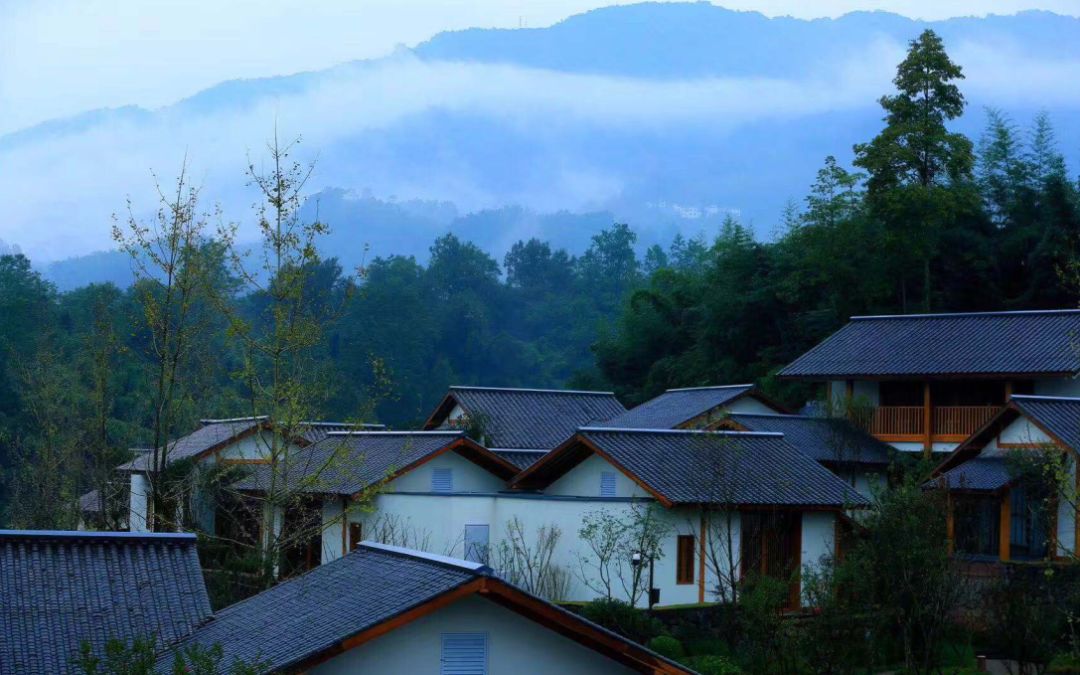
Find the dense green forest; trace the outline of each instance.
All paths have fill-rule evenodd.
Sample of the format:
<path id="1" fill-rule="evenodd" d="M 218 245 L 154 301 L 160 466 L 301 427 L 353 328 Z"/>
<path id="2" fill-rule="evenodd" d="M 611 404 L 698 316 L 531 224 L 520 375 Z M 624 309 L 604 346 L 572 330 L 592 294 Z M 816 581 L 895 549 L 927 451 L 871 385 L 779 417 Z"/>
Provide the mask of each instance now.
<path id="1" fill-rule="evenodd" d="M 797 406 L 809 393 L 772 380 L 771 374 L 856 314 L 1076 307 L 1077 247 L 1080 242 L 1080 185 L 1058 151 L 1049 118 L 1016 122 L 1000 111 L 988 111 L 984 135 L 974 140 L 948 131 L 948 122 L 963 113 L 962 74 L 930 31 L 916 40 L 897 73 L 895 92 L 883 97 L 884 125 L 880 135 L 825 161 L 804 201 L 792 204 L 770 240 L 762 242 L 733 217 L 712 238 L 676 238 L 667 246 L 639 250 L 632 225 L 615 224 L 596 234 L 578 257 L 536 239 L 516 243 L 502 261 L 448 233 L 433 242 L 427 265 L 408 257 L 376 258 L 357 270 L 345 270 L 332 258 L 305 254 L 303 295 L 323 321 L 306 366 L 319 374 L 318 416 L 326 420 L 370 420 L 405 428 L 423 419 L 450 384 L 613 389 L 628 406 L 669 387 L 756 381 L 780 399 Z M 97 284 L 62 293 L 43 280 L 21 255 L 0 256 L 0 507 L 8 525 L 71 526 L 70 504 L 127 456 L 127 449 L 153 443 L 156 338 L 145 300 L 159 291 L 150 277 L 128 288 Z M 199 418 L 256 414 L 237 316 L 256 328 L 266 321 L 275 283 L 251 284 L 231 262 L 228 243 L 208 235 L 198 246 L 200 281 L 186 308 L 191 341 L 177 379 L 177 414 L 169 426 L 171 435 L 189 430 Z"/>

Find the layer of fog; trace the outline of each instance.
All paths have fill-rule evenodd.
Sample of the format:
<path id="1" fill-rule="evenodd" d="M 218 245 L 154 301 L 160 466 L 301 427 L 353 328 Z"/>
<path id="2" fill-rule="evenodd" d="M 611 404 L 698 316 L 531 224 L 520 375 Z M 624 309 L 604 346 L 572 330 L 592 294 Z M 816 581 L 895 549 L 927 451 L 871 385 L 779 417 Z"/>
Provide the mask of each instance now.
<path id="1" fill-rule="evenodd" d="M 10 144 L 0 151 L 0 202 L 5 205 L 0 237 L 41 262 L 109 247 L 110 214 L 123 210 L 129 195 L 138 213 L 150 209 L 154 195 L 151 170 L 167 181 L 186 155 L 208 202 L 220 202 L 228 218 L 243 219 L 253 199 L 242 175 L 249 156 L 257 162 L 275 123 L 282 137 L 304 136 L 295 158 L 305 162 L 358 137 L 377 139 L 383 130 L 402 128 L 434 112 L 474 119 L 507 129 L 535 144 L 589 134 L 662 135 L 676 129 L 701 128 L 712 134 L 736 134 L 746 125 L 871 107 L 878 96 L 888 91 L 896 63 L 903 57 L 904 45 L 882 40 L 841 63 L 823 63 L 812 78 L 798 81 L 753 78 L 662 81 L 571 74 L 498 65 L 422 62 L 406 54 L 372 64 L 347 66 L 328 71 L 301 93 L 204 111 L 181 106 L 159 109 L 148 122 L 112 122 L 74 133 Z M 313 191 L 332 186 L 371 190 L 375 195 L 450 200 L 463 211 L 515 202 L 537 210 L 599 208 L 618 198 L 635 168 L 612 169 L 612 161 L 592 163 L 553 150 L 543 156 L 545 165 L 529 168 L 536 181 L 523 180 L 507 191 L 466 169 L 474 158 L 448 156 L 433 149 L 432 156 L 405 176 L 377 153 L 331 162 L 330 170 L 317 170 L 309 187 Z M 1005 107 L 1020 104 L 1080 108 L 1080 88 L 1066 86 L 1080 70 L 1080 62 L 1033 61 L 1010 46 L 966 43 L 951 47 L 952 56 L 966 67 L 964 90 L 971 99 Z"/>

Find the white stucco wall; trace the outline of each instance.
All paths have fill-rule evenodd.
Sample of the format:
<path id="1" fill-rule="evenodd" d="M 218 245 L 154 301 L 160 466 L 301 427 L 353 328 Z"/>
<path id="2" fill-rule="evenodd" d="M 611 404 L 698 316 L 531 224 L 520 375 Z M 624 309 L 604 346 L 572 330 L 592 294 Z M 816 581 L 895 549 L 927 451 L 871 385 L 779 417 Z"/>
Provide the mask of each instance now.
<path id="1" fill-rule="evenodd" d="M 727 412 L 734 413 L 761 414 L 773 414 L 781 412 L 750 396 L 743 396 L 723 407 Z"/>
<path id="2" fill-rule="evenodd" d="M 505 488 L 505 481 L 454 452 L 447 452 L 390 481 L 385 487 L 386 492 L 431 492 L 432 476 L 436 469 L 450 469 L 452 473 L 452 492 L 459 493 L 493 493 Z"/>
<path id="3" fill-rule="evenodd" d="M 1076 378 L 1061 378 L 1063 379 L 1045 380 L 1037 380 L 1034 384 L 1034 391 L 1035 395 L 1050 396 L 1075 397 L 1080 397 L 1080 379 Z"/>
<path id="4" fill-rule="evenodd" d="M 997 438 L 992 441 L 988 448 L 999 448 L 998 443 L 1015 444 L 1043 444 L 1052 443 L 1052 439 L 1025 417 L 1020 417 L 1004 428 Z"/>
<path id="5" fill-rule="evenodd" d="M 600 493 L 601 477 L 602 472 L 614 472 L 616 477 L 616 497 L 628 498 L 633 497 L 646 497 L 651 496 L 626 475 L 604 459 L 596 455 L 592 455 L 566 474 L 555 481 L 544 490 L 545 494 L 584 497 L 599 497 Z"/>
<path id="6" fill-rule="evenodd" d="M 483 633 L 487 634 L 488 673 L 495 675 L 510 673 L 517 675 L 599 675 L 634 672 L 620 664 L 510 610 L 472 595 L 323 663 L 310 671 L 314 675 L 341 675 L 357 673 L 399 673 L 434 674 L 439 672 L 443 633 Z"/>
<path id="7" fill-rule="evenodd" d="M 129 530 L 133 532 L 147 532 L 148 500 L 150 489 L 148 478 L 145 474 L 132 472 L 130 476 L 129 505 Z"/>

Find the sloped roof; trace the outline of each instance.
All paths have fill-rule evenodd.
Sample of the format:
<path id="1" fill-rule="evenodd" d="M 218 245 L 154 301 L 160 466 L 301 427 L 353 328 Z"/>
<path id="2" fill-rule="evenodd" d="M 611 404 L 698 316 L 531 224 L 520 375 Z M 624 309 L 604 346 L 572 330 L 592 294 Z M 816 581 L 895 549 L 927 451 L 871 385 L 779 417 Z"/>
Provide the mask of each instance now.
<path id="1" fill-rule="evenodd" d="M 459 405 L 468 415 L 479 419 L 484 429 L 484 439 L 475 439 L 490 447 L 543 451 L 554 447 L 568 438 L 578 427 L 608 419 L 626 411 L 611 392 L 529 389 L 453 386 L 424 426 L 426 430 L 450 426 L 447 418 L 455 405 Z"/>
<path id="2" fill-rule="evenodd" d="M 666 504 L 730 504 L 750 506 L 803 506 L 826 507 L 866 506 L 866 499 L 817 462 L 796 450 L 778 433 L 752 432 L 583 428 L 577 435 L 515 478 L 512 484 L 521 487 L 542 488 L 572 469 L 591 454 L 598 452 Z"/>
<path id="3" fill-rule="evenodd" d="M 844 419 L 794 415 L 733 413 L 727 418 L 746 430 L 784 433 L 786 440 L 798 450 L 813 459 L 825 463 L 878 465 L 883 466 L 889 464 L 892 448 Z"/>
<path id="4" fill-rule="evenodd" d="M 754 388 L 752 384 L 739 384 L 722 386 L 672 389 L 604 422 L 605 427 L 632 428 L 673 429 L 720 406 L 726 405 L 748 393 Z"/>
<path id="5" fill-rule="evenodd" d="M 1007 486 L 1013 479 L 1005 457 L 1000 455 L 989 457 L 978 457 L 968 461 L 926 482 L 925 487 L 936 487 L 941 486 L 951 490 L 986 492 L 995 492 Z"/>
<path id="6" fill-rule="evenodd" d="M 1080 310 L 1004 312 L 853 317 L 848 324 L 780 371 L 780 377 L 812 379 L 875 377 L 993 375 L 1061 376 L 1080 373 Z"/>
<path id="7" fill-rule="evenodd" d="M 279 468 L 277 489 L 323 494 L 354 495 L 446 451 L 456 451 L 506 480 L 517 473 L 518 468 L 467 438 L 462 430 L 443 430 L 414 432 L 334 432 L 311 446 L 290 454 L 288 465 Z M 238 490 L 265 491 L 271 487 L 271 467 L 267 465 L 252 465 L 250 474 L 233 486 Z"/>
<path id="8" fill-rule="evenodd" d="M 212 614 L 196 552 L 194 534 L 172 534 L 23 531 L 0 531 L 0 672 L 49 675 L 80 672 L 71 663 L 78 656 L 81 643 L 87 640 L 99 656 L 108 639 L 130 640 L 156 636 L 162 645 L 170 645 L 189 634 Z"/>
<path id="9" fill-rule="evenodd" d="M 167 460 L 171 463 L 197 457 L 212 450 L 225 446 L 267 425 L 268 416 L 251 417 L 228 419 L 205 419 L 200 421 L 201 426 L 191 433 L 172 441 L 169 445 Z M 302 436 L 305 442 L 312 443 L 326 437 L 329 432 L 360 428 L 365 429 L 383 429 L 384 425 L 374 424 L 364 424 L 358 425 L 335 422 L 305 422 Z M 146 471 L 151 468 L 152 458 L 152 450 L 147 450 L 130 462 L 120 466 L 119 470 L 138 471 Z"/>
<path id="10" fill-rule="evenodd" d="M 1011 397 L 1010 404 L 1066 445 L 1075 451 L 1080 453 L 1080 398 L 1016 395 Z"/>
<path id="11" fill-rule="evenodd" d="M 501 449 L 491 449 L 494 454 L 520 469 L 524 469 L 530 466 L 547 454 L 545 451 L 507 450 Z"/>
<path id="12" fill-rule="evenodd" d="M 619 647 L 623 663 L 644 672 L 683 673 L 689 671 L 585 620 L 495 578 L 490 569 L 479 564 L 363 541 L 356 551 L 224 609 L 182 644 L 221 645 L 225 663 L 261 661 L 270 671 L 305 669 L 345 650 L 342 642 L 354 639 L 391 620 L 409 620 L 420 617 L 425 608 L 442 599 L 451 600 L 476 594 L 523 613 L 539 610 L 575 628 L 581 639 L 597 639 L 595 647 L 605 640 Z M 163 659 L 159 669 L 167 672 L 170 664 Z"/>

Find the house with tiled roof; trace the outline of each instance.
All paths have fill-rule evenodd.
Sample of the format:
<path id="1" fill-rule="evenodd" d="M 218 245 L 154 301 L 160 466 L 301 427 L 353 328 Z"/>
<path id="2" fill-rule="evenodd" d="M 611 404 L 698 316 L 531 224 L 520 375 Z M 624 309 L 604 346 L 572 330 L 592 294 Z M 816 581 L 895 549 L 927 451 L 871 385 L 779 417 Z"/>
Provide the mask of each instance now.
<path id="1" fill-rule="evenodd" d="M 928 486 L 947 489 L 949 496 L 949 536 L 955 554 L 983 560 L 1037 560 L 1076 556 L 1078 536 L 1076 474 L 1077 459 L 1080 454 L 1080 398 L 1015 395 L 990 421 L 965 441 L 938 466 Z M 1064 460 L 1052 473 L 1067 485 L 1047 485 L 1043 480 L 1047 472 L 1040 470 L 1035 481 L 1024 469 L 1025 458 L 1039 457 L 1046 453 L 1064 453 Z M 1058 490 L 1058 495 L 1046 491 L 1052 488 Z M 1056 509 L 1046 506 L 1056 502 Z"/>
<path id="2" fill-rule="evenodd" d="M 744 413 L 734 412 L 716 424 L 716 428 L 737 430 L 782 433 L 786 441 L 800 452 L 831 470 L 864 496 L 871 497 L 875 486 L 885 486 L 888 478 L 887 472 L 896 450 L 844 418 L 768 413 Z"/>
<path id="3" fill-rule="evenodd" d="M 821 465 L 787 443 L 782 433 L 685 430 L 598 428 L 584 428 L 512 481 L 513 488 L 541 492 L 549 499 L 570 499 L 580 504 L 577 518 L 602 504 L 611 510 L 634 511 L 643 502 L 658 507 L 656 517 L 666 525 L 657 556 L 648 562 L 657 584 L 660 605 L 715 601 L 718 587 L 735 585 L 749 574 L 768 574 L 788 578 L 836 553 L 838 530 L 846 523 L 845 511 L 868 506 L 867 499 Z M 790 604 L 798 606 L 801 596 L 800 581 L 794 581 Z"/>
<path id="4" fill-rule="evenodd" d="M 1080 397 L 1080 310 L 1026 311 L 853 317 L 848 324 L 780 371 L 779 378 L 821 383 L 826 389 L 825 399 L 844 409 L 849 401 L 867 410 L 858 414 L 867 429 L 878 438 L 903 451 L 950 452 L 994 417 L 1014 394 Z"/>
<path id="5" fill-rule="evenodd" d="M 159 648 L 168 648 L 187 636 L 213 616 L 195 547 L 196 537 L 192 534 L 117 533 L 36 531 L 0 531 L 0 675 L 58 675 L 84 672 L 74 665 L 84 641 L 99 658 L 109 640 L 155 639 Z"/>
<path id="6" fill-rule="evenodd" d="M 610 419 L 627 411 L 612 392 L 466 386 L 452 386 L 422 427 L 427 430 L 446 428 L 466 429 L 479 442 L 521 468 L 526 467 L 570 436 L 579 427 Z"/>
<path id="7" fill-rule="evenodd" d="M 669 389 L 663 393 L 621 414 L 603 421 L 603 425 L 609 427 L 663 429 L 690 428 L 705 428 L 734 412 L 757 413 L 782 413 L 787 411 L 763 395 L 751 384 L 730 385 Z"/>
<path id="8" fill-rule="evenodd" d="M 635 673 L 680 674 L 693 671 L 507 582 L 481 563 L 364 541 L 350 554 L 220 611 L 180 643 L 181 648 L 193 645 L 221 647 L 225 661 L 257 662 L 272 672 L 302 672 L 317 675 L 351 672 L 392 673 L 518 673 L 528 675 Z M 167 658 L 160 663 L 162 672 L 170 672 Z"/>

